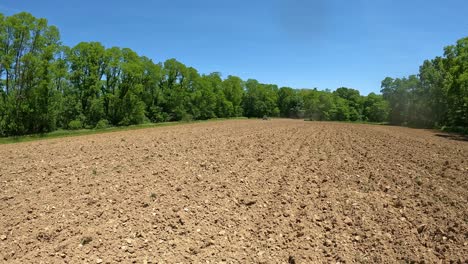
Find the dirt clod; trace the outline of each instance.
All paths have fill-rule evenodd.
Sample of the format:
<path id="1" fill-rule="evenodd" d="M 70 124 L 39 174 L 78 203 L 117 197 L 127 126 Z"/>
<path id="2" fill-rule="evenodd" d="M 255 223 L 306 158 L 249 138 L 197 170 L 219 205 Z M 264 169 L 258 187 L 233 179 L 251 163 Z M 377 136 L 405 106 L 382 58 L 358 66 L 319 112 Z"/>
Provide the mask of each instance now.
<path id="1" fill-rule="evenodd" d="M 88 236 L 87 236 L 85 237 L 84 237 L 80 240 L 80 244 L 83 246 L 89 244 L 92 240 L 92 238 Z"/>
<path id="2" fill-rule="evenodd" d="M 353 222 L 351 218 L 347 217 L 344 219 L 344 223 L 348 225 L 352 225 Z"/>
<path id="3" fill-rule="evenodd" d="M 425 228 L 426 230 L 426 225 L 424 224 L 422 224 L 418 226 L 417 229 L 418 233 L 420 233 L 424 232 Z"/>
<path id="4" fill-rule="evenodd" d="M 244 204 L 247 206 L 251 206 L 257 203 L 256 202 L 255 200 L 247 200 L 249 201 L 244 201 Z"/>

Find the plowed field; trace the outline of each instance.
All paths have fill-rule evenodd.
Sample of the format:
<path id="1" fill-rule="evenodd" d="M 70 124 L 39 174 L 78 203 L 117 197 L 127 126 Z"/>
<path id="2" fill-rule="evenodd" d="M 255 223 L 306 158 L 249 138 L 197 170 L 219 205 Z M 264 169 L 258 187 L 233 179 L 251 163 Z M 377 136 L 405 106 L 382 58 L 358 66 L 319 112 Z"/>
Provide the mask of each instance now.
<path id="1" fill-rule="evenodd" d="M 235 120 L 181 125 L 39 141 L 0 146 L 0 262 L 11 263 L 329 263 L 468 263 L 468 142 L 460 138 L 438 134 L 438 132 L 386 126 L 282 120 Z"/>

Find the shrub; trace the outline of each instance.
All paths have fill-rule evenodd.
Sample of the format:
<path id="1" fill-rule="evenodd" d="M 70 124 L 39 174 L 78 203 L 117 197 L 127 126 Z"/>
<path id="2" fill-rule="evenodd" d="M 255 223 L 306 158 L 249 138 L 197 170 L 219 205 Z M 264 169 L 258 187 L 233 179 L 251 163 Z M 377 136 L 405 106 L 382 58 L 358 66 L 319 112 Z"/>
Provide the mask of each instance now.
<path id="1" fill-rule="evenodd" d="M 189 122 L 193 121 L 193 116 L 189 114 L 185 113 L 184 113 L 181 118 L 181 121 L 185 122 Z"/>
<path id="2" fill-rule="evenodd" d="M 95 129 L 104 129 L 109 127 L 109 121 L 105 119 L 100 119 L 102 120 L 99 120 L 95 127 Z"/>
<path id="3" fill-rule="evenodd" d="M 82 128 L 83 126 L 81 121 L 79 120 L 73 120 L 69 122 L 68 127 L 69 129 L 73 130 L 77 130 Z"/>

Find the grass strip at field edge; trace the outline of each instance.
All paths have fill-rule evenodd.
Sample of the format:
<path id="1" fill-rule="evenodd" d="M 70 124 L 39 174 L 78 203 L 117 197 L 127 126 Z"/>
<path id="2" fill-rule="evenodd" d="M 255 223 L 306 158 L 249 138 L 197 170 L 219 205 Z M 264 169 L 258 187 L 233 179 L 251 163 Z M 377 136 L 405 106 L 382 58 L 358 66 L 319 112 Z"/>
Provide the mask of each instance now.
<path id="1" fill-rule="evenodd" d="M 223 121 L 228 120 L 243 120 L 249 118 L 243 117 L 237 117 L 233 118 L 218 118 L 205 120 L 183 121 L 164 122 L 158 123 L 147 123 L 136 125 L 116 127 L 112 127 L 101 129 L 91 129 L 69 130 L 59 130 L 48 133 L 42 134 L 27 135 L 14 137 L 0 137 L 0 144 L 12 144 L 17 143 L 34 141 L 68 137 L 80 136 L 87 135 L 108 133 L 113 132 L 134 130 L 159 127 L 172 126 L 186 124 L 209 122 Z"/>

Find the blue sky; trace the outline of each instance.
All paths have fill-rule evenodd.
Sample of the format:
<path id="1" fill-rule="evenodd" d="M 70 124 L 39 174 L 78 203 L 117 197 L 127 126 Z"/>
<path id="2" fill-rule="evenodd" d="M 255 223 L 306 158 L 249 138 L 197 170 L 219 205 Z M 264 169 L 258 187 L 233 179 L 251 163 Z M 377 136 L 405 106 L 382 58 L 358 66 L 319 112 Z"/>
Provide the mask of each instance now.
<path id="1" fill-rule="evenodd" d="M 443 54 L 443 47 L 455 43 L 457 39 L 468 36 L 468 0 L 462 0 L 312 0 L 272 0 L 268 1 L 252 0 L 223 1 L 219 0 L 140 0 L 130 1 L 116 0 L 112 1 L 88 0 L 0 0 L 0 12 L 9 15 L 22 11 L 31 12 L 34 16 L 47 18 L 50 24 L 56 25 L 60 30 L 63 44 L 72 46 L 81 41 L 99 41 L 107 47 L 115 46 L 128 47 L 158 62 L 174 58 L 205 73 L 220 71 L 224 76 L 235 75 L 244 79 L 253 78 L 265 83 L 270 83 L 297 88 L 335 89 L 341 86 L 356 88 L 364 94 L 380 91 L 380 83 L 386 76 L 399 77 L 415 73 L 423 61 Z"/>

